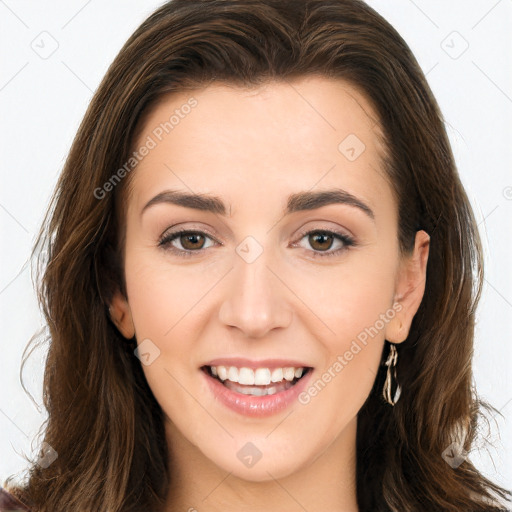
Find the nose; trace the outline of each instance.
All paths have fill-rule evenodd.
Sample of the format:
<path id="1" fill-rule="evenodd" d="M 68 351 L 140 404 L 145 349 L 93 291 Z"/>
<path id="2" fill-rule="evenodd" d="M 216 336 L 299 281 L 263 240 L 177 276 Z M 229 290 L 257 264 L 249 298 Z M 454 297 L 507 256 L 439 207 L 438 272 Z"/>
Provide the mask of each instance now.
<path id="1" fill-rule="evenodd" d="M 293 315 L 290 302 L 291 291 L 287 287 L 276 268 L 280 267 L 270 257 L 269 251 L 264 251 L 253 261 L 247 260 L 236 254 L 234 260 L 234 268 L 228 273 L 228 281 L 225 285 L 225 294 L 219 312 L 219 318 L 222 324 L 231 328 L 235 328 L 242 332 L 247 338 L 262 338 L 268 335 L 273 329 L 284 328 L 290 325 Z"/>

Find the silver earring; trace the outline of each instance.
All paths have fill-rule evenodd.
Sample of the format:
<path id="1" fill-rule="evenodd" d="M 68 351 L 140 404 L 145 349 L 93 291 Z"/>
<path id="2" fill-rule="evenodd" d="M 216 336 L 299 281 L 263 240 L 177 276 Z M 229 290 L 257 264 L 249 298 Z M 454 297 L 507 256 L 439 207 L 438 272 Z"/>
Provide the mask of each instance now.
<path id="1" fill-rule="evenodd" d="M 387 359 L 385 364 L 388 368 L 385 382 L 383 390 L 383 397 L 390 405 L 394 406 L 400 398 L 401 388 L 397 382 L 396 392 L 392 398 L 392 394 L 393 380 L 397 381 L 396 374 L 396 367 L 398 356 L 397 350 L 395 344 L 390 344 L 390 352 Z"/>

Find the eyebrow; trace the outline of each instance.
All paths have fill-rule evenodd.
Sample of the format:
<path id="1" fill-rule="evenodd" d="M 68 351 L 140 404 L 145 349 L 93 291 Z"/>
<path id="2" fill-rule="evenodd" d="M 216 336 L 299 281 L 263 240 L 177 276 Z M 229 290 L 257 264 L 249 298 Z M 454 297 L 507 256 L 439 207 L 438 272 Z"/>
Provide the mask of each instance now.
<path id="1" fill-rule="evenodd" d="M 317 209 L 330 204 L 343 204 L 357 208 L 362 211 L 373 220 L 375 219 L 374 213 L 368 205 L 347 191 L 340 189 L 329 189 L 331 190 L 318 191 L 314 192 L 308 191 L 291 194 L 288 198 L 285 210 L 283 215 L 287 215 L 297 212 Z M 204 194 L 198 194 L 175 190 L 167 190 L 160 193 L 147 202 L 141 211 L 141 215 L 149 208 L 157 204 L 167 203 L 202 211 L 209 212 L 223 216 L 227 216 L 228 209 L 222 200 L 216 196 Z"/>

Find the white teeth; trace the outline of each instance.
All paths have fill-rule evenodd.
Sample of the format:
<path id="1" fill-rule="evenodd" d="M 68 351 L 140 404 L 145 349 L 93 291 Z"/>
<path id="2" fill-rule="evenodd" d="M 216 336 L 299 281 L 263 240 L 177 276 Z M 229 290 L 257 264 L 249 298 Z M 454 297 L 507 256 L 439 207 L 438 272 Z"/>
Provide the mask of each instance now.
<path id="1" fill-rule="evenodd" d="M 228 373 L 228 380 L 232 381 L 233 382 L 238 382 L 239 378 L 239 372 L 237 368 L 232 366 L 232 367 L 229 368 Z"/>
<path id="2" fill-rule="evenodd" d="M 283 371 L 284 377 L 287 381 L 292 381 L 295 377 L 295 368 L 291 367 L 286 367 L 288 368 L 284 368 L 284 373 Z"/>
<path id="3" fill-rule="evenodd" d="M 273 395 L 279 392 L 286 391 L 294 385 L 287 381 L 285 381 L 277 386 L 267 387 L 249 386 L 245 386 L 226 380 L 224 385 L 229 389 L 245 395 L 258 396 L 262 396 Z"/>
<path id="4" fill-rule="evenodd" d="M 281 368 L 277 368 L 272 371 L 271 380 L 273 383 L 282 381 L 284 377 L 283 374 L 283 369 Z"/>
<path id="5" fill-rule="evenodd" d="M 247 385 L 251 385 L 255 384 L 255 375 L 253 370 L 252 369 L 243 367 L 239 370 L 238 381 L 241 384 Z"/>
<path id="6" fill-rule="evenodd" d="M 267 391 L 263 388 L 258 388 L 256 387 L 251 389 L 251 393 L 250 394 L 254 396 L 262 396 L 267 395 Z"/>
<path id="7" fill-rule="evenodd" d="M 225 381 L 227 379 L 228 375 L 228 374 L 227 370 L 225 366 L 219 366 L 217 367 L 211 367 L 212 369 L 215 368 L 218 374 L 218 376 L 221 381 Z M 213 369 L 212 372 L 213 374 Z"/>
<path id="8" fill-rule="evenodd" d="M 255 373 L 254 376 L 254 384 L 259 385 L 269 385 L 271 381 L 271 373 L 269 369 L 267 368 L 258 368 Z"/>
<path id="9" fill-rule="evenodd" d="M 276 368 L 272 370 L 268 368 L 258 368 L 255 370 L 246 367 L 238 368 L 233 366 L 229 367 L 218 365 L 220 366 L 210 366 L 211 374 L 218 377 L 222 382 L 226 380 L 244 385 L 267 386 L 273 383 L 279 383 L 285 380 L 290 382 L 301 377 L 306 369 L 302 367 L 290 367 Z"/>

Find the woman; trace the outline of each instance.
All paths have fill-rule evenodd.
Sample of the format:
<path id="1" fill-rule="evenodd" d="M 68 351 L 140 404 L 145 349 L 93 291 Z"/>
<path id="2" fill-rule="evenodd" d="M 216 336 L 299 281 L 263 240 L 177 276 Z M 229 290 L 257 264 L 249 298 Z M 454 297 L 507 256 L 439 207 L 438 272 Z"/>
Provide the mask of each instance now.
<path id="1" fill-rule="evenodd" d="M 483 477 L 466 457 L 473 441 L 480 405 L 471 388 L 471 360 L 475 312 L 481 288 L 481 247 L 473 214 L 456 170 L 438 106 L 414 57 L 394 28 L 359 0 L 312 0 L 290 1 L 176 0 L 163 5 L 140 26 L 119 53 L 93 99 L 71 149 L 38 244 L 49 256 L 39 293 L 52 337 L 45 373 L 45 404 L 49 412 L 44 448 L 25 487 L 8 486 L 11 495 L 33 511 L 317 510 L 342 511 L 503 510 L 509 493 Z"/>

